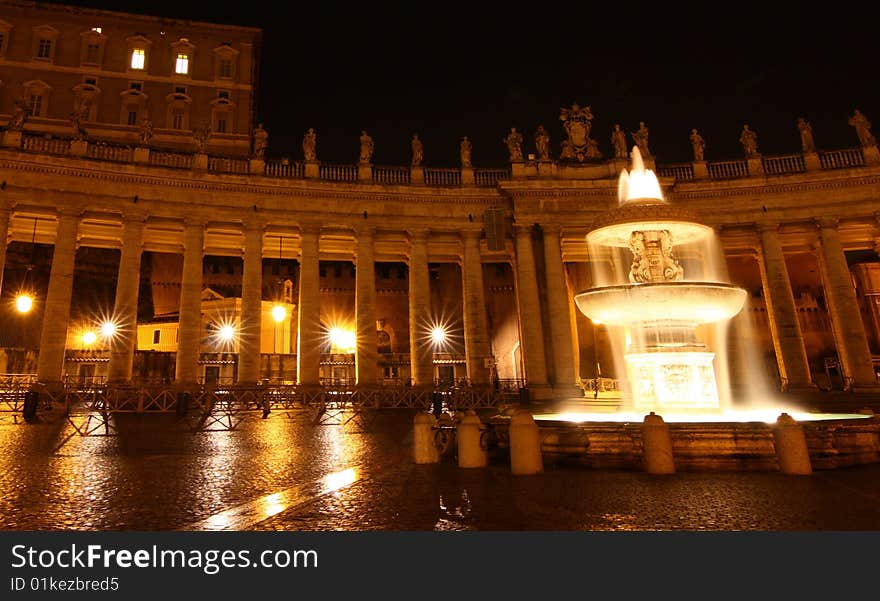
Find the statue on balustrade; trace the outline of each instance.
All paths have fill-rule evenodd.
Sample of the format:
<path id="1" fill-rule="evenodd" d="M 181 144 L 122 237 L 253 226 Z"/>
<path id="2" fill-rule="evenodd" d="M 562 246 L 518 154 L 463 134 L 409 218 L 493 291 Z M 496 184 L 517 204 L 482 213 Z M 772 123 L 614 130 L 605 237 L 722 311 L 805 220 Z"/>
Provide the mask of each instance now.
<path id="1" fill-rule="evenodd" d="M 467 136 L 464 136 L 461 142 L 460 146 L 460 150 L 461 166 L 470 168 L 472 165 L 471 157 L 472 151 L 472 144 L 469 140 Z"/>
<path id="2" fill-rule="evenodd" d="M 848 121 L 849 125 L 855 127 L 861 146 L 866 147 L 878 145 L 875 138 L 870 131 L 872 124 L 857 108 L 853 115 Z"/>
<path id="3" fill-rule="evenodd" d="M 758 156 L 757 133 L 750 129 L 748 124 L 744 124 L 743 130 L 741 132 L 739 139 L 740 144 L 743 146 L 744 153 L 746 158 L 752 158 Z"/>
<path id="4" fill-rule="evenodd" d="M 210 137 L 211 131 L 210 127 L 203 121 L 200 125 L 193 130 L 193 136 L 196 146 L 196 153 L 201 154 L 206 154 L 208 138 Z"/>
<path id="5" fill-rule="evenodd" d="M 267 131 L 264 128 L 263 123 L 259 123 L 253 132 L 253 142 L 254 146 L 253 151 L 253 158 L 263 160 L 265 159 L 265 155 L 268 147 L 268 140 L 269 136 Z"/>
<path id="6" fill-rule="evenodd" d="M 73 139 L 80 141 L 85 139 L 86 135 L 86 131 L 83 126 L 84 121 L 87 119 L 89 111 L 90 104 L 87 98 L 80 98 L 70 115 L 70 119 L 73 132 Z"/>
<path id="7" fill-rule="evenodd" d="M 148 114 L 145 113 L 142 118 L 140 125 L 139 141 L 141 146 L 148 146 L 153 136 L 153 126 Z"/>
<path id="8" fill-rule="evenodd" d="M 650 157 L 649 144 L 649 130 L 643 121 L 640 121 L 639 129 L 635 132 L 631 132 L 632 139 L 639 149 L 640 152 L 643 157 Z"/>
<path id="9" fill-rule="evenodd" d="M 11 131 L 21 131 L 30 114 L 30 108 L 23 96 L 19 96 L 15 101 L 14 111 L 6 128 Z"/>
<path id="10" fill-rule="evenodd" d="M 304 160 L 308 162 L 313 162 L 317 160 L 316 145 L 316 138 L 317 136 L 313 128 L 309 128 L 307 132 L 304 135 L 302 145 L 303 146 Z"/>
<path id="11" fill-rule="evenodd" d="M 704 161 L 704 156 L 705 142 L 702 136 L 698 132 L 694 127 L 691 131 L 689 139 L 692 145 L 694 160 L 696 162 L 700 162 Z"/>
<path id="12" fill-rule="evenodd" d="M 522 148 L 523 136 L 517 131 L 515 127 L 512 127 L 509 134 L 502 140 L 507 147 L 509 155 L 509 162 L 521 162 L 523 159 Z"/>
<path id="13" fill-rule="evenodd" d="M 543 125 L 540 125 L 535 134 L 535 144 L 538 161 L 549 161 L 550 159 L 549 151 L 550 141 L 550 137 Z"/>
<path id="14" fill-rule="evenodd" d="M 803 118 L 798 118 L 797 124 L 800 134 L 802 146 L 802 151 L 805 153 L 816 153 L 816 148 L 814 142 L 811 125 Z"/>
<path id="15" fill-rule="evenodd" d="M 365 130 L 362 130 L 360 138 L 360 153 L 359 162 L 365 165 L 370 163 L 371 161 L 374 149 L 374 144 L 372 139 Z"/>
<path id="16" fill-rule="evenodd" d="M 418 134 L 414 134 L 411 142 L 412 154 L 412 166 L 416 167 L 421 166 L 423 159 L 423 144 L 419 138 Z"/>
<path id="17" fill-rule="evenodd" d="M 621 128 L 619 124 L 615 124 L 611 136 L 611 143 L 614 150 L 614 157 L 626 159 L 627 157 L 627 145 L 624 131 Z"/>
<path id="18" fill-rule="evenodd" d="M 588 158 L 592 159 L 602 157 L 598 150 L 598 144 L 590 138 L 592 113 L 589 106 L 581 107 L 575 102 L 570 109 L 560 108 L 560 118 L 567 135 L 567 140 L 563 144 L 563 153 L 559 158 L 566 160 L 577 160 L 582 162 Z"/>

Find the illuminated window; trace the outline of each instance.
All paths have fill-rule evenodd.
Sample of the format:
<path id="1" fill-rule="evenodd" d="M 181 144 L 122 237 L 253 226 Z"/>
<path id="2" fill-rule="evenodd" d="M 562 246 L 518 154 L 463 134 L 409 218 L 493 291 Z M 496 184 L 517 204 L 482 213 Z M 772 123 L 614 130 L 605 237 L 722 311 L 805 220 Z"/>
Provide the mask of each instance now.
<path id="1" fill-rule="evenodd" d="M 184 129 L 184 114 L 176 112 L 172 116 L 172 129 Z"/>
<path id="2" fill-rule="evenodd" d="M 43 38 L 39 42 L 37 56 L 39 58 L 51 58 L 52 40 Z"/>
<path id="3" fill-rule="evenodd" d="M 100 34 L 101 32 L 102 34 L 102 28 L 100 27 L 95 27 L 90 30 Z"/>
<path id="4" fill-rule="evenodd" d="M 189 58 L 187 54 L 182 53 L 178 53 L 177 56 L 175 66 L 175 73 L 180 74 L 188 74 Z"/>
<path id="5" fill-rule="evenodd" d="M 142 48 L 136 48 L 132 50 L 131 61 L 131 68 L 140 70 L 144 69 L 145 61 L 145 50 Z"/>

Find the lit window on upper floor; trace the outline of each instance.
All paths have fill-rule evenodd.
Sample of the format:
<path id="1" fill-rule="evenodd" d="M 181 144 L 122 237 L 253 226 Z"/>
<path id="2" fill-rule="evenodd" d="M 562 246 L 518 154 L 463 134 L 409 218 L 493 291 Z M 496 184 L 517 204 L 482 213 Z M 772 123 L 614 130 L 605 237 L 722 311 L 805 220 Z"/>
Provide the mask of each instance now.
<path id="1" fill-rule="evenodd" d="M 42 116 L 42 102 L 43 100 L 42 95 L 36 94 L 32 94 L 29 99 L 30 114 L 36 116 Z"/>
<path id="2" fill-rule="evenodd" d="M 131 61 L 131 68 L 140 70 L 144 69 L 145 61 L 145 49 L 141 48 L 136 48 L 132 50 Z"/>
<path id="3" fill-rule="evenodd" d="M 178 53 L 175 64 L 175 73 L 180 74 L 188 74 L 189 66 L 189 58 L 187 54 L 182 53 Z"/>
<path id="4" fill-rule="evenodd" d="M 43 38 L 45 39 L 40 39 L 38 47 L 37 56 L 39 58 L 51 58 L 52 40 Z"/>
<path id="5" fill-rule="evenodd" d="M 102 33 L 102 28 L 100 27 L 94 27 L 90 29 L 92 30 L 91 31 L 98 33 Z"/>

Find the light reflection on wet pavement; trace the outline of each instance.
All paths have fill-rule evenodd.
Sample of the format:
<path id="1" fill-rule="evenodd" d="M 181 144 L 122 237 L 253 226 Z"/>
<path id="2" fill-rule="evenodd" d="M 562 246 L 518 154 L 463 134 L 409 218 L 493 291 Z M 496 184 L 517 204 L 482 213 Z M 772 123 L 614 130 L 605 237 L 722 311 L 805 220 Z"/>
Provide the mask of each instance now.
<path id="1" fill-rule="evenodd" d="M 342 530 L 880 530 L 880 464 L 815 473 L 812 477 L 795 477 L 772 473 L 680 473 L 670 477 L 654 477 L 635 471 L 592 470 L 547 464 L 545 474 L 513 478 L 503 457 L 496 457 L 489 469 L 459 470 L 451 458 L 438 465 L 415 465 L 411 460 L 411 411 L 383 412 L 365 432 L 353 424 L 313 426 L 307 414 L 273 415 L 268 419 L 249 418 L 234 431 L 193 433 L 171 415 L 127 415 L 118 420 L 118 437 L 68 437 L 71 428 L 63 419 L 37 424 L 0 424 L 0 530 L 154 530 L 183 529 Z"/>

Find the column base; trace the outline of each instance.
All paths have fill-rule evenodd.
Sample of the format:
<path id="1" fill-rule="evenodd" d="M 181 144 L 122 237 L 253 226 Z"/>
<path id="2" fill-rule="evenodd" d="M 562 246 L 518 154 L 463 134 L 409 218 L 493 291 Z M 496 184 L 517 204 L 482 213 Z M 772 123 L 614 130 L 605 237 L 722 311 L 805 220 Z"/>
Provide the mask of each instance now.
<path id="1" fill-rule="evenodd" d="M 554 385 L 552 391 L 552 397 L 558 400 L 569 400 L 573 399 L 578 400 L 585 398 L 584 391 L 583 389 L 575 385 Z"/>

